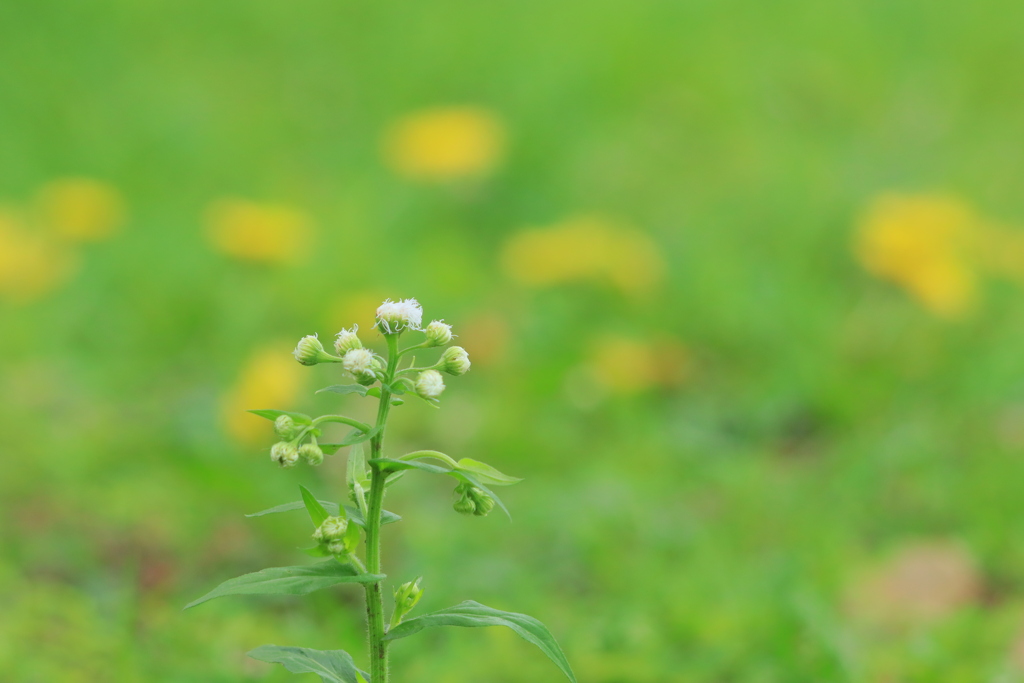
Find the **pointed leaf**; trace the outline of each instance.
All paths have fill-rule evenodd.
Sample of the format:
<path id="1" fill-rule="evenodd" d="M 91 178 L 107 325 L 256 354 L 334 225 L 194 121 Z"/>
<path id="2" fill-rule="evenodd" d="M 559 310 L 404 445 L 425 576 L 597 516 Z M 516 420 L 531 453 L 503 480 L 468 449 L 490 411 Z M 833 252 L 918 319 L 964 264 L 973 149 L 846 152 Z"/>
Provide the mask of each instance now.
<path id="1" fill-rule="evenodd" d="M 308 548 L 301 548 L 298 550 L 311 557 L 329 557 L 333 555 L 327 549 L 320 545 L 316 545 Z"/>
<path id="2" fill-rule="evenodd" d="M 276 420 L 280 415 L 289 415 L 296 423 L 308 425 L 312 423 L 312 418 L 307 415 L 295 412 L 267 409 L 261 409 L 257 410 L 249 410 L 249 412 L 272 421 Z"/>
<path id="3" fill-rule="evenodd" d="M 428 472 L 440 474 L 450 474 L 451 470 L 449 468 L 416 460 L 410 461 L 399 460 L 387 458 L 379 458 L 368 461 L 372 464 L 376 464 L 382 471 L 389 472 L 395 472 L 412 469 L 419 469 Z"/>
<path id="4" fill-rule="evenodd" d="M 527 615 L 497 610 L 473 601 L 467 601 L 455 606 L 425 615 L 409 619 L 391 629 L 385 636 L 385 640 L 394 640 L 414 634 L 426 628 L 441 626 L 481 627 L 486 626 L 506 626 L 526 640 L 541 649 L 573 683 L 576 683 L 576 679 L 564 654 L 548 629 L 539 621 Z"/>
<path id="5" fill-rule="evenodd" d="M 365 683 L 368 675 L 358 669 L 352 658 L 347 652 L 340 650 L 324 651 L 295 647 L 281 647 L 273 645 L 265 645 L 250 651 L 247 655 L 252 658 L 264 662 L 281 664 L 289 671 L 295 673 L 313 673 L 319 675 L 323 683 Z"/>
<path id="6" fill-rule="evenodd" d="M 305 509 L 305 502 L 300 500 L 280 505 L 255 513 L 244 515 L 248 517 L 260 517 L 266 515 Z M 365 521 L 361 512 L 355 506 L 344 505 L 344 509 L 349 519 L 360 526 L 365 528 Z M 393 512 L 382 510 L 382 524 L 388 524 L 400 521 L 401 517 Z M 318 501 L 329 514 L 338 514 L 339 507 L 337 503 L 323 500 Z"/>
<path id="7" fill-rule="evenodd" d="M 485 463 L 468 458 L 464 458 L 458 461 L 458 465 L 460 470 L 471 473 L 478 479 L 487 484 L 494 486 L 503 486 L 512 485 L 521 482 L 521 478 L 506 475 L 495 468 Z"/>
<path id="8" fill-rule="evenodd" d="M 350 450 L 346 466 L 346 480 L 349 485 L 356 483 L 361 483 L 369 478 L 369 474 L 367 470 L 363 447 L 357 444 Z"/>
<path id="9" fill-rule="evenodd" d="M 356 393 L 362 396 L 366 396 L 368 391 L 367 387 L 359 384 L 350 384 L 346 385 L 334 385 L 323 388 L 314 393 L 332 392 L 330 393 L 345 394 Z"/>
<path id="10" fill-rule="evenodd" d="M 332 559 L 320 563 L 304 566 L 269 568 L 234 578 L 224 582 L 202 597 L 186 605 L 185 610 L 212 599 L 229 595 L 254 594 L 275 594 L 302 595 L 340 583 L 372 583 L 383 579 L 384 575 L 360 574 L 350 565 L 344 565 Z"/>
<path id="11" fill-rule="evenodd" d="M 305 507 L 313 523 L 314 527 L 319 528 L 321 525 L 330 515 L 308 489 L 301 485 L 299 486 Z M 338 514 L 343 514 L 343 508 L 340 508 Z"/>

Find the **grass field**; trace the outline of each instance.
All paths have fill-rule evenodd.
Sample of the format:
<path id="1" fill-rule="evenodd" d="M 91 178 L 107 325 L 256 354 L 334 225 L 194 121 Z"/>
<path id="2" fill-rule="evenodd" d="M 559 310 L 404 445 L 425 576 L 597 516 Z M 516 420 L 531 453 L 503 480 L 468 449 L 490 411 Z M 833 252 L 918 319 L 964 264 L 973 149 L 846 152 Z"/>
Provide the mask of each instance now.
<path id="1" fill-rule="evenodd" d="M 318 469 L 277 470 L 266 458 L 273 434 L 247 407 L 366 414 L 370 404 L 312 391 L 340 380 L 336 368 L 302 368 L 288 356 L 298 337 L 316 332 L 324 338 L 357 321 L 366 332 L 383 298 L 417 296 L 430 318 L 444 317 L 474 359 L 473 372 L 448 387 L 441 411 L 410 404 L 395 411 L 388 448 L 429 447 L 484 460 L 527 480 L 504 496 L 515 520 L 455 516 L 447 484 L 394 489 L 386 505 L 406 518 L 388 529 L 385 550 L 393 581 L 427 576 L 424 609 L 471 599 L 541 617 L 587 683 L 1006 682 L 1024 680 L 1024 271 L 1024 81 L 1024 4 L 989 0 L 949 7 L 918 1 L 466 2 L 41 0 L 0 3 L 0 681 L 19 683 L 286 681 L 287 672 L 243 657 L 261 643 L 347 649 L 364 658 L 362 592 L 337 589 L 302 599 L 233 598 L 182 613 L 180 608 L 227 576 L 297 562 L 309 529 L 299 513 L 248 520 L 242 515 L 295 499 L 298 484 L 338 500 L 345 484 L 343 454 Z M 430 633 L 393 648 L 400 683 L 557 681 L 558 671 L 512 634 L 494 629 Z"/>

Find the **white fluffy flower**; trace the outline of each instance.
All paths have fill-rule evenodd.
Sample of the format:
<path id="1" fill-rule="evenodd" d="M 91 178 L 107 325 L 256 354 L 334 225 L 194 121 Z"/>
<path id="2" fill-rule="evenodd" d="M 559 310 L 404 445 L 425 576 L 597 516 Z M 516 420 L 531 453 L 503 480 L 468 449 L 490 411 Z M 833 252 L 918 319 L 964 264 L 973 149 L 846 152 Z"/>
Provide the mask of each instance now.
<path id="1" fill-rule="evenodd" d="M 419 376 L 415 384 L 415 389 L 418 395 L 424 398 L 431 399 L 435 399 L 441 395 L 445 388 L 445 386 L 442 375 L 435 370 L 425 370 Z"/>
<path id="2" fill-rule="evenodd" d="M 376 313 L 377 324 L 381 331 L 390 334 L 397 334 L 406 329 L 421 329 L 423 311 L 416 299 L 405 299 L 394 303 L 389 299 L 379 306 Z"/>
<path id="3" fill-rule="evenodd" d="M 343 368 L 357 378 L 372 374 L 373 360 L 373 354 L 368 350 L 364 348 L 356 348 L 346 352 L 343 359 Z"/>
<path id="4" fill-rule="evenodd" d="M 334 345 L 336 352 L 339 356 L 344 356 L 348 351 L 353 349 L 362 348 L 362 344 L 357 335 L 358 325 L 354 325 L 352 329 L 342 329 L 337 335 Z"/>

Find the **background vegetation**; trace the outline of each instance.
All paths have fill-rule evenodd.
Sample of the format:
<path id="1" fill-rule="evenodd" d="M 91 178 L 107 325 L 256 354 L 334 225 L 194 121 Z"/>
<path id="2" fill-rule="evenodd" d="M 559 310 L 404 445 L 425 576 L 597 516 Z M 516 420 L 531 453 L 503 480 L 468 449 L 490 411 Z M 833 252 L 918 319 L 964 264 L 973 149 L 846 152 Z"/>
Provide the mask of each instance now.
<path id="1" fill-rule="evenodd" d="M 470 598 L 540 616 L 558 636 L 583 681 L 595 683 L 854 681 L 1019 681 L 1024 664 L 1024 297 L 1022 158 L 1024 5 L 994 0 L 947 6 L 915 0 L 819 3 L 808 0 L 468 2 L 38 0 L 0 3 L 0 673 L 4 681 L 283 681 L 289 674 L 242 656 L 264 642 L 362 651 L 360 591 L 319 592 L 311 599 L 227 599 L 182 615 L 180 607 L 228 575 L 294 562 L 309 530 L 301 514 L 246 520 L 241 515 L 294 499 L 300 482 L 324 497 L 341 496 L 345 457 L 333 456 L 320 470 L 272 468 L 269 427 L 244 408 L 369 409 L 354 397 L 313 396 L 338 370 L 300 367 L 288 355 L 299 336 L 369 321 L 382 298 L 418 296 L 428 315 L 450 321 L 474 360 L 473 372 L 447 391 L 442 411 L 408 404 L 392 420 L 391 449 L 409 443 L 485 460 L 528 481 L 506 492 L 515 521 L 454 516 L 447 486 L 392 492 L 387 507 L 407 517 L 386 539 L 392 580 L 429 576 L 423 610 Z M 555 681 L 554 667 L 511 634 L 496 630 L 433 634 L 395 647 L 397 679 L 409 683 Z"/>

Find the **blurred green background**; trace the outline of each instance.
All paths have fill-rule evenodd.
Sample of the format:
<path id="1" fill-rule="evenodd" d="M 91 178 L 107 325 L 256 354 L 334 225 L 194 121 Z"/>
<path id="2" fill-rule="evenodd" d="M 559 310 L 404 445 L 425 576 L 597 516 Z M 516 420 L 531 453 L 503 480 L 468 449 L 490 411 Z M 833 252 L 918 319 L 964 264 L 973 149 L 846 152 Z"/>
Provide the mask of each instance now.
<path id="1" fill-rule="evenodd" d="M 343 379 L 337 367 L 300 368 L 288 355 L 298 337 L 360 323 L 369 342 L 373 309 L 386 297 L 418 297 L 428 317 L 450 322 L 475 363 L 469 376 L 451 379 L 440 411 L 409 404 L 392 413 L 389 449 L 435 448 L 527 478 L 504 496 L 515 517 L 462 518 L 451 511 L 450 484 L 412 475 L 386 501 L 405 520 L 387 529 L 385 562 L 392 581 L 426 576 L 423 611 L 470 599 L 540 617 L 555 633 L 583 681 L 594 683 L 857 681 L 1021 681 L 1024 662 L 1024 252 L 1023 131 L 1024 4 L 993 0 L 950 6 L 914 0 L 843 1 L 431 2 L 108 0 L 0 2 L 0 681 L 285 681 L 291 674 L 243 656 L 261 643 L 349 649 L 364 664 L 361 591 L 339 588 L 300 599 L 226 598 L 182 614 L 180 607 L 231 575 L 300 562 L 310 528 L 301 513 L 247 520 L 242 515 L 295 499 L 299 483 L 336 500 L 343 490 L 344 454 L 318 468 L 275 469 L 266 455 L 273 435 L 246 407 L 368 414 L 370 402 L 312 392 Z M 393 647 L 397 681 L 429 683 L 558 681 L 553 665 L 508 631 L 492 629 L 430 632 Z"/>

